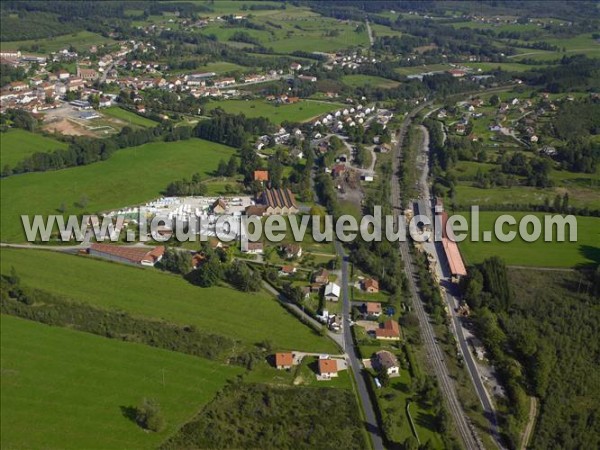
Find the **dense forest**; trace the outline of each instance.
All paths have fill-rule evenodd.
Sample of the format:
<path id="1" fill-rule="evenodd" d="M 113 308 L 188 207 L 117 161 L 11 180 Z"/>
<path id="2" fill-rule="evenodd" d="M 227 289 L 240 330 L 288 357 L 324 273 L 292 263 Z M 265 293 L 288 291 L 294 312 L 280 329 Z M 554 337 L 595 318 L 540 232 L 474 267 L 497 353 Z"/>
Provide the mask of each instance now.
<path id="1" fill-rule="evenodd" d="M 526 422 L 529 406 L 527 394 L 541 398 L 541 409 L 533 444 L 534 449 L 598 448 L 600 444 L 600 412 L 598 403 L 591 400 L 600 398 L 600 385 L 597 381 L 600 353 L 600 339 L 598 327 L 600 320 L 600 269 L 583 272 L 545 272 L 517 269 L 508 270 L 500 259 L 494 257 L 471 269 L 469 277 L 463 287 L 466 300 L 473 310 L 475 323 L 507 390 L 508 400 L 506 406 L 510 413 L 503 421 L 507 439 L 512 448 L 518 441 L 518 428 Z"/>
<path id="2" fill-rule="evenodd" d="M 227 387 L 190 422 L 181 428 L 178 433 L 161 446 L 162 450 L 189 448 L 209 448 L 316 449 L 362 449 L 366 447 L 362 430 L 362 421 L 358 412 L 358 406 L 351 390 L 324 388 L 300 387 L 279 387 L 256 384 L 233 383 Z"/>

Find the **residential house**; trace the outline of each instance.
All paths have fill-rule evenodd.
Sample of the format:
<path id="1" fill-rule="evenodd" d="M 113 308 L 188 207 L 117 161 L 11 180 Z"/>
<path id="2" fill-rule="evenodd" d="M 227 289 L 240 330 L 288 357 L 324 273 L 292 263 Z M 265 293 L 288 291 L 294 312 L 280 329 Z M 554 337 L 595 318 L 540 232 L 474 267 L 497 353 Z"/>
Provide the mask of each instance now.
<path id="1" fill-rule="evenodd" d="M 288 244 L 284 246 L 283 247 L 283 251 L 285 255 L 286 259 L 300 258 L 302 255 L 302 249 L 301 245 L 291 243 L 293 244 Z"/>
<path id="2" fill-rule="evenodd" d="M 295 62 L 290 65 L 290 69 L 293 71 L 297 71 L 301 69 L 302 69 L 302 65 L 299 63 Z"/>
<path id="3" fill-rule="evenodd" d="M 301 75 L 297 77 L 300 78 L 298 79 L 305 81 L 311 82 L 315 82 L 317 81 L 317 77 L 313 76 Z"/>
<path id="4" fill-rule="evenodd" d="M 253 174 L 253 177 L 254 181 L 258 181 L 262 183 L 267 182 L 269 179 L 269 171 L 267 170 L 255 170 Z"/>
<path id="5" fill-rule="evenodd" d="M 368 317 L 378 317 L 381 315 L 382 311 L 382 307 L 381 303 L 377 302 L 367 302 L 362 305 L 364 306 L 363 307 L 365 312 Z"/>
<path id="6" fill-rule="evenodd" d="M 279 276 L 289 276 L 294 274 L 297 272 L 297 268 L 295 266 L 289 265 L 283 265 L 279 271 Z"/>
<path id="7" fill-rule="evenodd" d="M 372 359 L 372 363 L 373 367 L 380 371 L 386 371 L 389 376 L 395 376 L 399 375 L 400 369 L 399 365 L 398 360 L 395 355 L 390 352 L 386 350 L 383 350 L 376 352 Z"/>
<path id="8" fill-rule="evenodd" d="M 68 80 L 70 77 L 70 73 L 67 71 L 62 69 L 57 71 L 56 75 L 59 81 L 60 80 Z"/>
<path id="9" fill-rule="evenodd" d="M 71 78 L 68 80 L 67 87 L 67 91 L 72 92 L 70 91 L 80 90 L 84 88 L 84 80 L 81 78 Z"/>
<path id="10" fill-rule="evenodd" d="M 275 354 L 275 367 L 279 370 L 287 370 L 291 369 L 294 364 L 294 360 L 292 352 L 281 352 Z"/>
<path id="11" fill-rule="evenodd" d="M 222 88 L 227 86 L 234 85 L 236 82 L 235 78 L 221 78 L 223 79 L 216 80 L 214 84 L 214 86 L 218 88 Z"/>
<path id="12" fill-rule="evenodd" d="M 248 242 L 245 251 L 243 247 L 242 246 L 242 250 L 244 253 L 253 254 L 262 254 L 263 252 L 263 246 L 262 242 Z"/>
<path id="13" fill-rule="evenodd" d="M 25 83 L 21 81 L 15 81 L 11 83 L 10 84 L 10 90 L 13 91 L 19 92 L 28 89 L 28 85 Z"/>
<path id="14" fill-rule="evenodd" d="M 336 302 L 340 300 L 341 290 L 340 286 L 335 283 L 331 282 L 325 286 L 324 295 L 325 300 L 332 301 Z"/>
<path id="15" fill-rule="evenodd" d="M 328 283 L 329 281 L 329 272 L 325 269 L 322 268 L 313 274 L 312 278 L 312 282 L 319 285 L 323 285 Z"/>
<path id="16" fill-rule="evenodd" d="M 344 174 L 346 170 L 346 166 L 342 164 L 338 164 L 334 166 L 331 171 L 333 177 L 336 178 L 337 178 Z"/>
<path id="17" fill-rule="evenodd" d="M 399 325 L 394 319 L 389 319 L 382 324 L 379 328 L 375 330 L 375 335 L 377 339 L 386 340 L 400 340 L 400 330 Z"/>
<path id="18" fill-rule="evenodd" d="M 457 69 L 452 69 L 447 71 L 449 74 L 456 78 L 464 77 L 466 74 L 467 73 L 463 70 Z"/>
<path id="19" fill-rule="evenodd" d="M 321 379 L 330 379 L 338 376 L 337 361 L 330 359 L 320 358 L 318 362 L 318 368 Z"/>
<path id="20" fill-rule="evenodd" d="M 225 201 L 221 198 L 219 198 L 211 205 L 211 209 L 214 214 L 224 214 L 227 210 L 227 205 Z"/>
<path id="21" fill-rule="evenodd" d="M 372 278 L 368 278 L 362 281 L 362 288 L 365 292 L 370 293 L 378 293 L 379 291 L 379 285 L 378 280 Z"/>

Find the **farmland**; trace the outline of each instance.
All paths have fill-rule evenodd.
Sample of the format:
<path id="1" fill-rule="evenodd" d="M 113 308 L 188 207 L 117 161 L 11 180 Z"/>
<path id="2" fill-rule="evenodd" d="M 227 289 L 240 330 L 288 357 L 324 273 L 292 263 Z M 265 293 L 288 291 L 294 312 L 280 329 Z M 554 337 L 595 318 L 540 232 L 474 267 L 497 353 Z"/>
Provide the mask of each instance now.
<path id="1" fill-rule="evenodd" d="M 245 294 L 228 287 L 199 288 L 190 284 L 180 277 L 169 274 L 87 258 L 41 251 L 4 249 L 1 254 L 2 272 L 7 273 L 11 266 L 15 267 L 24 284 L 104 308 L 117 309 L 136 315 L 165 320 L 182 325 L 191 325 L 216 334 L 227 335 L 251 345 L 268 339 L 278 348 L 312 351 L 335 352 L 333 343 L 315 333 L 292 316 L 270 296 L 263 293 Z"/>
<path id="2" fill-rule="evenodd" d="M 22 129 L 13 129 L 11 131 L 0 133 L 0 165 L 3 169 L 6 166 L 12 168 L 18 163 L 27 157 L 37 152 L 51 152 L 55 150 L 68 148 L 66 144 L 51 138 L 29 132 Z"/>
<path id="3" fill-rule="evenodd" d="M 508 265 L 517 265 L 541 267 L 572 267 L 583 265 L 598 264 L 600 260 L 600 219 L 593 217 L 579 217 L 577 219 L 577 242 L 545 242 L 543 238 L 530 243 L 518 238 L 511 242 L 501 242 L 494 237 L 491 242 L 473 242 L 467 239 L 459 244 L 460 251 L 468 264 L 480 263 L 486 258 L 496 255 L 505 260 Z M 485 212 L 480 212 L 479 225 L 481 232 L 487 230 L 493 231 L 496 218 L 503 214 L 511 214 L 518 222 L 528 213 L 518 212 Z M 542 233 L 544 222 L 543 213 L 529 213 L 539 218 L 542 224 Z M 518 230 L 517 224 L 513 226 L 504 226 L 505 232 Z M 464 215 L 469 221 L 469 214 Z M 570 236 L 567 231 L 566 237 Z"/>
<path id="4" fill-rule="evenodd" d="M 277 105 L 261 100 L 227 100 L 223 101 L 210 102 L 206 107 L 207 110 L 221 108 L 229 113 L 236 114 L 243 114 L 249 117 L 265 117 L 274 123 L 279 124 L 285 121 L 296 122 L 304 122 L 323 114 L 341 107 L 342 105 L 338 103 L 334 103 L 305 100 L 297 103 Z"/>
<path id="5" fill-rule="evenodd" d="M 171 143 L 157 142 L 118 151 L 108 160 L 90 165 L 43 173 L 33 173 L 2 179 L 0 183 L 1 190 L 0 197 L 2 203 L 1 222 L 1 235 L 3 241 L 19 241 L 24 239 L 19 217 L 20 214 L 54 214 L 62 203 L 69 215 L 84 212 L 78 203 L 82 196 L 86 196 L 89 201 L 86 211 L 101 211 L 111 208 L 144 202 L 159 195 L 169 182 L 184 177 L 190 177 L 195 171 L 207 175 L 216 168 L 220 159 L 228 159 L 233 153 L 233 149 L 214 143 L 197 139 Z"/>
<path id="6" fill-rule="evenodd" d="M 157 125 L 157 122 L 138 115 L 132 112 L 126 110 L 119 107 L 108 107 L 110 108 L 103 109 L 102 112 L 107 115 L 121 120 L 129 125 L 133 125 L 146 128 L 147 127 L 152 127 Z"/>
<path id="7" fill-rule="evenodd" d="M 153 448 L 174 432 L 205 404 L 211 401 L 217 391 L 222 388 L 226 380 L 240 373 L 241 369 L 221 365 L 207 360 L 135 344 L 117 341 L 66 329 L 52 327 L 8 316 L 1 316 L 2 381 L 1 398 L 1 444 L 3 448 L 59 448 L 63 449 L 98 448 Z M 148 433 L 126 416 L 127 409 L 138 406 L 143 398 L 153 398 L 159 403 L 166 422 L 166 429 L 158 433 Z"/>

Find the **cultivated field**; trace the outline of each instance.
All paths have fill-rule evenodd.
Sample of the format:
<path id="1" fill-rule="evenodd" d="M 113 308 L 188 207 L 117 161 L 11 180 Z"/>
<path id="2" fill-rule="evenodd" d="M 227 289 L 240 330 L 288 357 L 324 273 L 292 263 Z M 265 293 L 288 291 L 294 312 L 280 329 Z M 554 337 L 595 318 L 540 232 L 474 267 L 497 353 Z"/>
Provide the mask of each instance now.
<path id="1" fill-rule="evenodd" d="M 136 344 L 117 341 L 85 333 L 54 327 L 3 315 L 1 321 L 2 376 L 1 381 L 1 448 L 89 449 L 118 448 L 154 448 L 180 427 L 222 388 L 226 380 L 234 377 L 241 372 L 240 368 L 224 366 L 208 360 Z M 146 432 L 127 416 L 127 409 L 139 405 L 143 398 L 153 398 L 159 403 L 166 422 L 166 429 L 160 433 Z"/>
<path id="2" fill-rule="evenodd" d="M 22 129 L 13 129 L 6 132 L 0 133 L 0 167 L 4 168 L 6 165 L 12 168 L 18 163 L 27 157 L 37 152 L 51 152 L 55 150 L 67 148 L 67 144 L 38 134 L 32 133 Z"/>
<path id="3" fill-rule="evenodd" d="M 299 122 L 304 122 L 328 112 L 338 109 L 343 106 L 342 104 L 317 101 L 305 100 L 292 104 L 283 104 L 278 106 L 272 103 L 261 100 L 226 100 L 208 103 L 205 107 L 208 111 L 217 108 L 221 108 L 227 112 L 234 114 L 243 114 L 249 117 L 265 117 L 276 124 L 280 124 L 284 121 Z"/>
<path id="4" fill-rule="evenodd" d="M 24 214 L 56 214 L 59 207 L 64 204 L 67 214 L 76 214 L 84 211 L 78 204 L 83 196 L 87 197 L 88 204 L 85 210 L 95 212 L 117 207 L 141 203 L 158 196 L 168 183 L 184 177 L 189 177 L 196 172 L 206 175 L 216 169 L 220 159 L 227 159 L 235 152 L 232 148 L 199 139 L 192 139 L 173 143 L 157 142 L 117 151 L 109 160 L 90 165 L 42 173 L 33 173 L 6 178 L 0 181 L 0 198 L 2 203 L 0 228 L 2 241 L 23 241 L 24 237 L 19 215 Z"/>
<path id="5" fill-rule="evenodd" d="M 472 242 L 467 239 L 459 244 L 460 251 L 468 264 L 480 263 L 486 258 L 496 255 L 505 260 L 508 265 L 518 265 L 542 267 L 570 267 L 600 263 L 600 218 L 577 216 L 577 242 L 546 242 L 542 239 L 531 243 L 518 239 L 509 243 L 501 242 L 494 238 L 491 242 L 481 242 Z M 539 218 L 542 224 L 542 233 L 544 225 L 543 213 L 509 212 L 485 212 L 480 212 L 480 233 L 486 230 L 494 230 L 495 219 L 502 214 L 510 214 L 517 220 L 517 224 L 522 217 L 527 214 L 533 214 Z M 505 232 L 518 230 L 518 226 L 504 226 Z M 468 221 L 470 215 L 465 214 Z M 569 238 L 568 230 L 565 237 Z"/>
<path id="6" fill-rule="evenodd" d="M 133 314 L 167 321 L 183 325 L 194 325 L 201 329 L 217 334 L 228 336 L 251 345 L 266 340 L 271 341 L 276 348 L 323 352 L 336 352 L 334 344 L 326 338 L 317 335 L 291 315 L 271 296 L 264 293 L 247 294 L 228 287 L 201 288 L 191 285 L 181 277 L 158 271 L 113 263 L 82 256 L 65 255 L 44 251 L 4 249 L 0 255 L 2 273 L 9 273 L 11 266 L 15 267 L 24 284 L 104 308 L 123 310 Z"/>
<path id="7" fill-rule="evenodd" d="M 103 114 L 119 119 L 123 121 L 130 126 L 132 125 L 146 128 L 156 126 L 158 123 L 154 121 L 138 115 L 134 113 L 121 108 L 117 106 L 103 109 L 101 111 Z"/>

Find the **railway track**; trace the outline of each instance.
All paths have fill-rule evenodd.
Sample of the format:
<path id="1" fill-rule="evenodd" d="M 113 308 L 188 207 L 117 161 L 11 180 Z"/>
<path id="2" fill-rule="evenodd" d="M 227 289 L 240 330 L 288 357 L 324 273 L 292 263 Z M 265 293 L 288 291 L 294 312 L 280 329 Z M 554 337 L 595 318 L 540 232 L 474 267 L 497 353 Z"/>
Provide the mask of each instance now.
<path id="1" fill-rule="evenodd" d="M 406 240 L 400 243 L 399 249 L 403 261 L 415 312 L 419 321 L 420 327 L 427 353 L 428 360 L 435 374 L 449 411 L 456 426 L 457 431 L 465 447 L 470 450 L 484 448 L 481 441 L 470 422 L 459 401 L 454 383 L 449 374 L 443 359 L 443 351 L 437 344 L 434 331 L 420 298 L 413 258 L 409 248 L 410 243 Z M 406 116 L 397 135 L 397 144 L 393 151 L 393 174 L 391 192 L 391 204 L 394 209 L 401 210 L 398 171 L 402 148 L 409 126 L 416 115 L 432 102 L 426 102 L 413 110 Z"/>

